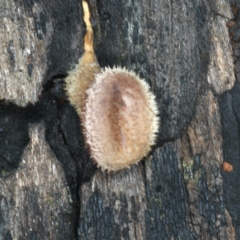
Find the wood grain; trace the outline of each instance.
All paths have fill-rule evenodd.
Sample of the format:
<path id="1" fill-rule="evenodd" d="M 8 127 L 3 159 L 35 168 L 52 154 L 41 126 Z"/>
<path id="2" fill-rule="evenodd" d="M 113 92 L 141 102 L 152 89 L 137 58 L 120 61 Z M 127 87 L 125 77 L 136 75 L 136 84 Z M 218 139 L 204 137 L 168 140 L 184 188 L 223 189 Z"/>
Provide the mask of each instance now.
<path id="1" fill-rule="evenodd" d="M 47 96 L 42 93 L 42 85 L 57 76 L 61 76 L 74 67 L 83 51 L 82 46 L 85 27 L 82 20 L 81 2 L 75 0 L 71 0 L 66 3 L 61 1 L 7 1 L 3 0 L 0 7 L 0 98 L 23 107 L 27 106 L 28 102 L 35 103 L 46 101 L 45 110 L 47 116 L 43 114 L 38 123 L 27 123 L 29 140 L 20 161 L 11 171 L 1 169 L 0 188 L 0 239 L 176 239 L 238 239 L 240 235 L 238 207 L 234 202 L 239 202 L 238 190 L 237 186 L 227 188 L 226 183 L 232 184 L 238 181 L 238 145 L 239 107 L 238 100 L 239 86 L 235 83 L 234 66 L 230 40 L 226 23 L 234 18 L 229 2 L 225 0 L 204 1 L 186 0 L 172 1 L 164 0 L 116 1 L 112 0 L 90 1 L 95 37 L 95 47 L 100 66 L 124 66 L 134 71 L 148 82 L 157 98 L 158 106 L 160 110 L 161 126 L 157 144 L 148 158 L 144 159 L 140 164 L 118 172 L 104 172 L 99 168 L 94 174 L 89 157 L 83 144 L 77 141 L 78 130 L 74 123 L 79 121 L 65 101 L 54 94 L 57 87 L 47 90 Z M 0 126 L 0 143 L 1 163 L 8 160 L 4 147 L 8 146 L 6 129 Z M 8 105 L 2 104 L 0 108 L 0 124 L 5 123 L 9 117 Z M 222 173 L 222 162 L 226 161 L 235 163 L 232 173 Z M 15 136 L 21 142 L 22 135 L 16 130 Z M 19 113 L 13 122 L 18 123 L 21 114 Z M 8 143 L 15 146 L 14 137 Z M 228 115 L 232 117 L 230 122 Z"/>

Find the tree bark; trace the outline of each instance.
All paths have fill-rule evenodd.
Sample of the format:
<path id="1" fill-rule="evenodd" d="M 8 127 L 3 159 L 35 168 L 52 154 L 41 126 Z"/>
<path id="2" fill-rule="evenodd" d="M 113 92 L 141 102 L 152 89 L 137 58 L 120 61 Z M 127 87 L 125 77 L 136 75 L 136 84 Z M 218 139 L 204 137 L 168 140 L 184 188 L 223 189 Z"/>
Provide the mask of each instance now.
<path id="1" fill-rule="evenodd" d="M 240 223 L 239 158 L 240 88 L 238 76 L 239 51 L 240 5 L 233 1 L 221 0 L 207 1 L 186 0 L 172 1 L 142 0 L 136 1 L 90 0 L 96 54 L 101 67 L 118 65 L 133 70 L 148 82 L 156 97 L 160 112 L 161 124 L 157 142 L 150 155 L 139 164 L 117 172 L 108 172 L 97 169 L 89 158 L 81 133 L 79 118 L 67 101 L 63 91 L 62 79 L 68 71 L 72 69 L 83 52 L 82 46 L 85 27 L 83 23 L 81 1 L 70 0 L 65 3 L 59 0 L 42 1 L 4 0 L 0 7 L 1 30 L 0 67 L 0 169 L 0 239 L 204 239 L 240 239 Z M 229 172 L 222 169 L 223 162 L 228 162 L 233 166 L 233 170 Z"/>

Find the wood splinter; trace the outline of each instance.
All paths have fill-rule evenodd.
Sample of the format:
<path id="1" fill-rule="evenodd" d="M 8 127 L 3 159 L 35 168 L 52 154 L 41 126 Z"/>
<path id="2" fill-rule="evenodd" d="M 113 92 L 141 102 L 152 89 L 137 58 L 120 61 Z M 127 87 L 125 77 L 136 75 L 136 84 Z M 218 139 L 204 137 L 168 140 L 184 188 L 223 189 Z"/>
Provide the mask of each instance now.
<path id="1" fill-rule="evenodd" d="M 157 133 L 159 129 L 159 121 L 157 104 L 155 98 L 146 82 L 138 77 L 135 73 L 124 68 L 119 67 L 100 69 L 93 47 L 93 32 L 90 20 L 90 12 L 87 2 L 83 0 L 84 21 L 86 25 L 86 32 L 84 40 L 84 54 L 80 59 L 74 70 L 70 71 L 68 76 L 65 80 L 66 84 L 65 88 L 69 101 L 75 108 L 80 118 L 84 131 L 84 136 L 92 158 L 97 164 L 101 168 L 109 170 L 117 170 L 122 169 L 136 163 L 144 157 L 147 156 L 155 142 Z"/>

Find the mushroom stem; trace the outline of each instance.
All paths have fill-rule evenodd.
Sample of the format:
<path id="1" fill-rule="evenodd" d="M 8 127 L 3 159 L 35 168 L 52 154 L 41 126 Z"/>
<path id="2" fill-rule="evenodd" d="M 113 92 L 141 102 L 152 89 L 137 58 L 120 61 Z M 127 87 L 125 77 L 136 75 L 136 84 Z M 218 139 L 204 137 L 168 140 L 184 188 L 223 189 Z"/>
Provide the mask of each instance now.
<path id="1" fill-rule="evenodd" d="M 69 72 L 68 76 L 65 80 L 65 88 L 68 98 L 70 102 L 76 109 L 81 118 L 82 118 L 83 109 L 85 105 L 86 99 L 86 91 L 95 79 L 95 75 L 100 72 L 100 68 L 96 57 L 94 52 L 93 43 L 93 33 L 92 26 L 90 20 L 90 13 L 88 3 L 84 0 L 82 2 L 84 17 L 84 21 L 86 25 L 86 33 L 84 39 L 84 53 L 80 59 L 78 63 L 73 70 Z"/>

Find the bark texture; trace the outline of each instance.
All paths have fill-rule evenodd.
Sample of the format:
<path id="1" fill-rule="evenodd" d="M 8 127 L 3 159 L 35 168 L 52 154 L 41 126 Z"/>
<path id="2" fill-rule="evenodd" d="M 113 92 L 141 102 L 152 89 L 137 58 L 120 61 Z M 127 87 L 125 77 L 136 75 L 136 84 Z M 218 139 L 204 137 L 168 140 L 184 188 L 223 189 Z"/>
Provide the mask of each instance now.
<path id="1" fill-rule="evenodd" d="M 170 1 L 166 0 L 121 0 L 89 0 L 95 35 L 95 50 L 101 66 L 124 66 L 136 72 L 149 83 L 156 96 L 161 118 L 161 127 L 156 145 L 151 154 L 139 164 L 117 172 L 105 172 L 96 168 L 90 160 L 84 145 L 78 116 L 66 100 L 62 88 L 62 77 L 74 66 L 81 55 L 84 30 L 81 5 L 81 1 L 71 0 L 66 2 L 55 0 L 45 1 L 3 0 L 0 6 L 0 100 L 0 126 L 0 239 L 185 239 L 240 239 L 240 218 L 239 163 L 240 83 L 235 78 L 235 71 L 238 78 L 240 13 L 238 2 L 225 0 L 203 1 L 189 0 Z M 227 172 L 222 170 L 223 161 L 233 164 L 233 171 Z"/>

